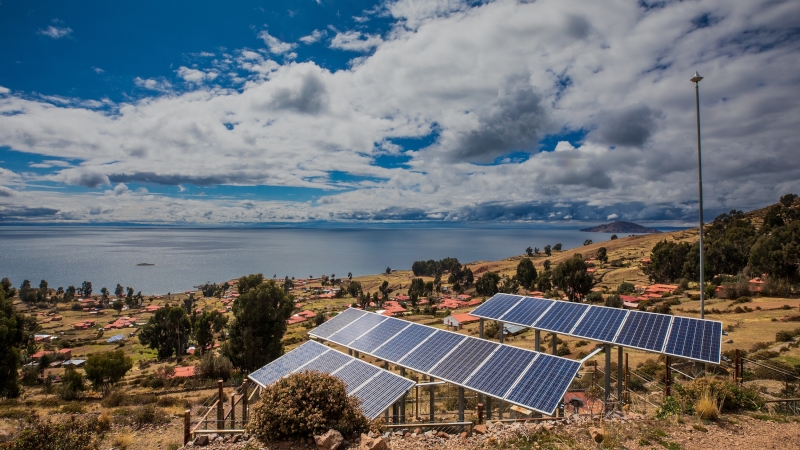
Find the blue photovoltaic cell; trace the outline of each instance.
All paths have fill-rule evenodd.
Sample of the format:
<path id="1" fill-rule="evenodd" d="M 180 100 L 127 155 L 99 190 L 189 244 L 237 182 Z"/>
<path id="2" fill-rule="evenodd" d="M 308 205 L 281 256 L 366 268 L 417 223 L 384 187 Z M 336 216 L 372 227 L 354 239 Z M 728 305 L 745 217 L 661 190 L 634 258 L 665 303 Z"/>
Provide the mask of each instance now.
<path id="1" fill-rule="evenodd" d="M 364 334 L 375 326 L 388 319 L 388 317 L 375 314 L 366 314 L 329 337 L 329 340 L 346 346 L 359 337 Z"/>
<path id="2" fill-rule="evenodd" d="M 720 364 L 720 350 L 722 331 L 722 326 L 720 322 L 681 317 L 675 317 L 664 352 L 668 354 L 683 357 Z"/>
<path id="3" fill-rule="evenodd" d="M 426 373 L 449 352 L 467 337 L 449 332 L 439 331 L 429 339 L 423 343 L 399 362 L 402 365 L 418 371 Z"/>
<path id="4" fill-rule="evenodd" d="M 401 332 L 396 336 L 377 349 L 374 353 L 376 357 L 396 363 L 405 356 L 420 343 L 437 331 L 436 329 L 417 324 L 413 324 Z"/>
<path id="5" fill-rule="evenodd" d="M 529 327 L 555 302 L 552 300 L 526 297 L 512 310 L 503 315 L 501 321 L 511 323 Z"/>
<path id="6" fill-rule="evenodd" d="M 465 341 L 460 344 L 453 352 L 433 368 L 430 372 L 433 376 L 458 384 L 462 384 L 465 380 L 500 344 L 477 338 L 468 337 Z"/>
<path id="7" fill-rule="evenodd" d="M 347 388 L 347 394 L 350 395 L 356 389 L 375 375 L 380 372 L 380 369 L 372 365 L 356 360 L 352 360 L 351 362 L 335 372 L 334 375 L 345 383 Z"/>
<path id="8" fill-rule="evenodd" d="M 477 316 L 497 320 L 512 308 L 516 304 L 521 300 L 521 297 L 504 294 L 497 294 L 476 308 L 471 314 Z"/>
<path id="9" fill-rule="evenodd" d="M 551 415 L 557 406 L 576 374 L 580 366 L 579 362 L 556 357 L 544 354 L 540 354 L 529 369 L 521 378 L 505 399 L 509 401 L 536 410 L 545 414 Z"/>
<path id="10" fill-rule="evenodd" d="M 124 335 L 120 334 L 118 334 L 107 339 L 106 343 L 110 343 L 119 341 L 124 340 Z"/>
<path id="11" fill-rule="evenodd" d="M 331 373 L 339 369 L 353 359 L 345 354 L 332 350 L 321 355 L 307 364 L 295 370 L 295 372 L 306 371 L 315 371 L 325 373 Z"/>
<path id="12" fill-rule="evenodd" d="M 488 359 L 486 363 L 471 376 L 465 383 L 468 388 L 477 390 L 498 398 L 504 398 L 507 392 L 533 359 L 537 353 L 504 345 Z"/>
<path id="13" fill-rule="evenodd" d="M 393 337 L 410 324 L 409 322 L 390 318 L 353 342 L 348 346 L 356 350 L 370 353 Z"/>
<path id="14" fill-rule="evenodd" d="M 414 385 L 413 381 L 400 377 L 385 371 L 381 371 L 381 373 L 365 385 L 353 392 L 354 395 L 361 399 L 363 412 L 366 417 L 371 420 L 379 415 L 404 394 Z"/>
<path id="15" fill-rule="evenodd" d="M 282 377 L 290 373 L 330 349 L 323 345 L 313 341 L 309 341 L 289 352 L 250 374 L 249 377 L 258 383 L 263 386 L 268 386 Z"/>
<path id="16" fill-rule="evenodd" d="M 628 312 L 627 310 L 614 308 L 591 306 L 589 310 L 578 324 L 571 334 L 575 336 L 583 337 L 598 341 L 611 343 L 624 320 Z"/>
<path id="17" fill-rule="evenodd" d="M 332 335 L 357 319 L 367 313 L 357 309 L 349 308 L 309 332 L 310 335 L 325 339 L 329 338 Z"/>
<path id="18" fill-rule="evenodd" d="M 557 301 L 533 326 L 538 329 L 565 334 L 569 333 L 583 313 L 588 309 L 588 306 L 580 304 L 563 301 Z"/>
<path id="19" fill-rule="evenodd" d="M 658 352 L 662 351 L 672 317 L 668 315 L 650 313 L 638 311 L 630 311 L 614 343 L 619 345 Z"/>

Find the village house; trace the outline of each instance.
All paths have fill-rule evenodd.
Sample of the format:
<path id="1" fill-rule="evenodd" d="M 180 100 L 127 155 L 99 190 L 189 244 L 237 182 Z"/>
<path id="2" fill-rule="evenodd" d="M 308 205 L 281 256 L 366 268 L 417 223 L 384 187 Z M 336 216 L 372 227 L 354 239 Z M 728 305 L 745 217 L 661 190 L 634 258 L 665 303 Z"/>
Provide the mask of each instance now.
<path id="1" fill-rule="evenodd" d="M 463 325 L 479 321 L 479 318 L 468 313 L 461 314 L 456 314 L 445 317 L 443 321 L 448 328 L 449 329 L 458 330 L 462 329 Z"/>

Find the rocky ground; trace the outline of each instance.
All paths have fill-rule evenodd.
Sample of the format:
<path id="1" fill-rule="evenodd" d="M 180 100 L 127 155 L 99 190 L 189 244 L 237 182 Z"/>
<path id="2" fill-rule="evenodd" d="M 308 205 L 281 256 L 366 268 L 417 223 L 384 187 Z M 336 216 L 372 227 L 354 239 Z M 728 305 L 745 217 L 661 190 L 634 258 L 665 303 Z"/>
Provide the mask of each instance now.
<path id="1" fill-rule="evenodd" d="M 190 444 L 187 448 L 198 448 L 221 450 L 245 449 L 286 450 L 318 448 L 322 450 L 344 449 L 375 450 L 391 449 L 396 450 L 412 449 L 463 450 L 492 448 L 527 449 L 575 449 L 622 448 L 633 450 L 658 448 L 677 449 L 701 449 L 724 448 L 740 450 L 800 448 L 800 419 L 754 415 L 728 415 L 717 421 L 703 421 L 691 416 L 666 420 L 656 420 L 633 414 L 604 419 L 574 416 L 560 422 L 548 421 L 535 424 L 511 423 L 490 423 L 474 427 L 472 434 L 449 435 L 445 433 L 415 429 L 411 424 L 407 430 L 385 433 L 381 436 L 364 435 L 349 440 L 317 439 L 320 445 L 311 439 L 273 444 L 263 444 L 253 437 L 241 438 L 236 442 L 227 442 L 221 437 L 215 437 L 208 445 L 202 446 Z"/>

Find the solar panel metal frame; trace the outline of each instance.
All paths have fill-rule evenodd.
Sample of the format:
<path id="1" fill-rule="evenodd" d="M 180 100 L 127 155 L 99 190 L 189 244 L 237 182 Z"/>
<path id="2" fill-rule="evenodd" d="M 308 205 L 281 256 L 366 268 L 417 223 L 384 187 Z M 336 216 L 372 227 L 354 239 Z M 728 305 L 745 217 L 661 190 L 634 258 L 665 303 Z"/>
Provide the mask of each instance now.
<path id="1" fill-rule="evenodd" d="M 366 311 L 353 308 L 349 308 L 315 328 L 309 331 L 309 335 L 315 337 L 327 340 L 331 336 L 367 313 Z M 331 333 L 321 334 L 319 330 L 323 328 L 323 332 L 327 332 L 326 326 L 331 327 L 337 327 Z M 355 314 L 356 316 L 351 319 L 350 317 L 345 317 L 344 314 L 351 315 Z M 339 322 L 343 322 L 340 326 Z M 334 323 L 338 318 L 339 320 Z"/>
<path id="2" fill-rule="evenodd" d="M 589 306 L 578 303 L 566 302 L 560 301 L 562 302 L 557 302 L 543 314 L 539 317 L 535 323 L 529 327 L 538 329 L 559 334 L 565 334 L 569 335 L 574 328 L 579 323 L 589 310 Z M 545 328 L 541 323 L 548 315 L 556 313 L 556 308 L 560 308 L 562 307 L 568 309 L 576 307 L 582 307 L 584 308 L 580 316 L 572 322 L 572 326 L 567 330 L 558 330 L 551 328 Z"/>
<path id="3" fill-rule="evenodd" d="M 649 352 L 662 353 L 671 329 L 671 327 L 674 316 L 671 316 L 644 311 L 632 310 L 629 313 L 618 331 L 613 343 L 612 344 L 641 350 Z M 656 350 L 644 347 L 627 344 L 619 341 L 623 330 L 627 323 L 635 317 L 639 316 L 640 314 L 645 315 L 649 315 L 661 317 L 669 319 L 669 322 L 663 338 L 662 344 L 660 348 Z"/>
<path id="4" fill-rule="evenodd" d="M 675 316 L 672 321 L 671 325 L 666 337 L 663 352 L 668 355 L 689 359 L 695 361 L 719 364 L 721 359 L 722 323 L 721 321 L 716 321 L 679 316 Z M 681 354 L 674 352 L 669 352 L 668 350 L 673 337 L 672 333 L 676 326 L 676 322 L 684 320 L 691 322 L 695 321 L 705 325 L 718 326 L 719 332 L 719 342 L 716 343 L 719 350 L 717 353 L 718 359 L 712 360 L 697 358 L 685 354 Z M 697 344 L 697 341 L 693 341 L 692 347 Z"/>
<path id="5" fill-rule="evenodd" d="M 307 342 L 287 353 L 269 363 L 248 375 L 248 378 L 252 380 L 260 386 L 265 387 L 291 373 L 298 368 L 312 361 L 321 355 L 332 349 L 314 341 L 307 341 Z M 263 380 L 257 379 L 259 372 L 274 364 L 278 365 L 292 363 L 293 359 L 298 358 L 300 353 L 306 353 L 307 351 L 314 355 L 295 366 L 280 372 L 286 372 L 279 377 L 274 379 L 268 383 L 264 383 Z M 299 352 L 300 349 L 306 347 L 303 351 Z M 274 371 L 275 365 L 270 368 Z M 271 371 L 265 371 L 267 374 Z"/>
<path id="6" fill-rule="evenodd" d="M 333 334 L 328 337 L 327 340 L 342 345 L 347 346 L 390 318 L 389 317 L 368 313 L 363 315 L 354 321 L 343 327 Z M 364 331 L 358 329 L 366 324 L 366 328 Z"/>
<path id="7" fill-rule="evenodd" d="M 473 312 L 475 316 L 482 317 L 492 320 L 499 320 L 503 315 L 512 310 L 521 301 L 522 297 L 514 294 L 497 294 L 476 308 Z M 504 300 L 514 301 L 513 305 L 502 310 L 499 315 L 495 316 L 482 312 L 481 309 L 490 310 L 487 312 L 491 312 L 494 310 L 490 308 L 495 306 L 488 303 L 494 299 L 496 304 L 501 300 L 506 301 Z"/>
<path id="8" fill-rule="evenodd" d="M 631 310 L 594 305 L 590 305 L 588 310 L 581 319 L 581 320 L 577 322 L 571 333 L 572 336 L 585 338 L 596 341 L 607 343 L 612 343 L 622 328 Z M 611 313 L 622 312 L 624 313 L 621 319 L 614 330 L 610 340 L 606 340 L 591 336 L 587 334 L 578 334 L 579 327 L 585 322 L 597 321 L 597 317 L 595 313 L 592 312 L 596 310 L 607 311 Z"/>
<path id="9" fill-rule="evenodd" d="M 499 320 L 505 323 L 515 324 L 521 326 L 530 327 L 550 310 L 558 301 L 534 297 L 529 297 L 521 296 L 522 300 L 516 304 L 514 308 L 505 313 Z M 511 320 L 517 317 L 513 315 L 519 313 L 530 306 L 525 303 L 533 303 L 528 300 L 533 300 L 537 302 L 544 302 L 548 305 L 542 311 L 537 314 L 533 321 L 529 323 L 518 320 Z"/>
<path id="10" fill-rule="evenodd" d="M 444 357 L 433 367 L 429 371 L 430 375 L 437 378 L 457 384 L 462 385 L 472 374 L 476 370 L 501 347 L 501 344 L 486 340 L 467 336 L 468 337 L 455 347 L 449 354 Z M 463 378 L 457 378 L 454 376 L 457 371 L 456 367 L 465 367 L 469 372 L 464 373 Z M 468 354 L 464 357 L 458 357 L 463 353 Z M 471 364 L 471 370 L 468 369 Z"/>
<path id="11" fill-rule="evenodd" d="M 411 326 L 412 322 L 404 321 L 392 318 L 382 322 L 372 329 L 347 345 L 354 350 L 371 354 L 370 352 L 376 350 Z M 375 341 L 377 339 L 377 346 Z M 398 329 L 395 327 L 401 327 Z"/>

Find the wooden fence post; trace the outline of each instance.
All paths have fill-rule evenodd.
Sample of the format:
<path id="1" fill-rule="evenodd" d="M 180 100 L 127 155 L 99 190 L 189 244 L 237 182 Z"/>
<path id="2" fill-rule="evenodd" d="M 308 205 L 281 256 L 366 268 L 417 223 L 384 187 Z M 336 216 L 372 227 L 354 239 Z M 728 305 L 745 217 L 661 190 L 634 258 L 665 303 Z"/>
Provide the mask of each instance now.
<path id="1" fill-rule="evenodd" d="M 232 393 L 231 398 L 231 408 L 230 419 L 231 429 L 237 429 L 235 424 L 236 420 L 235 408 L 236 404 L 236 395 Z"/>
<path id="2" fill-rule="evenodd" d="M 243 408 L 242 413 L 242 420 L 244 425 L 246 425 L 248 421 L 249 416 L 248 407 L 248 387 L 249 387 L 247 378 L 243 382 L 243 393 L 244 397 L 242 399 Z"/>
<path id="3" fill-rule="evenodd" d="M 191 421 L 190 417 L 191 411 L 190 409 L 186 409 L 184 415 L 184 446 L 188 444 L 191 439 L 191 432 L 190 427 Z"/>
<path id="4" fill-rule="evenodd" d="M 482 403 L 478 403 L 477 406 L 477 421 L 478 425 L 483 423 L 484 406 Z"/>
<path id="5" fill-rule="evenodd" d="M 224 429 L 224 405 L 223 394 L 224 396 L 223 387 L 223 380 L 218 380 L 218 392 L 217 415 L 217 429 L 219 430 Z"/>

